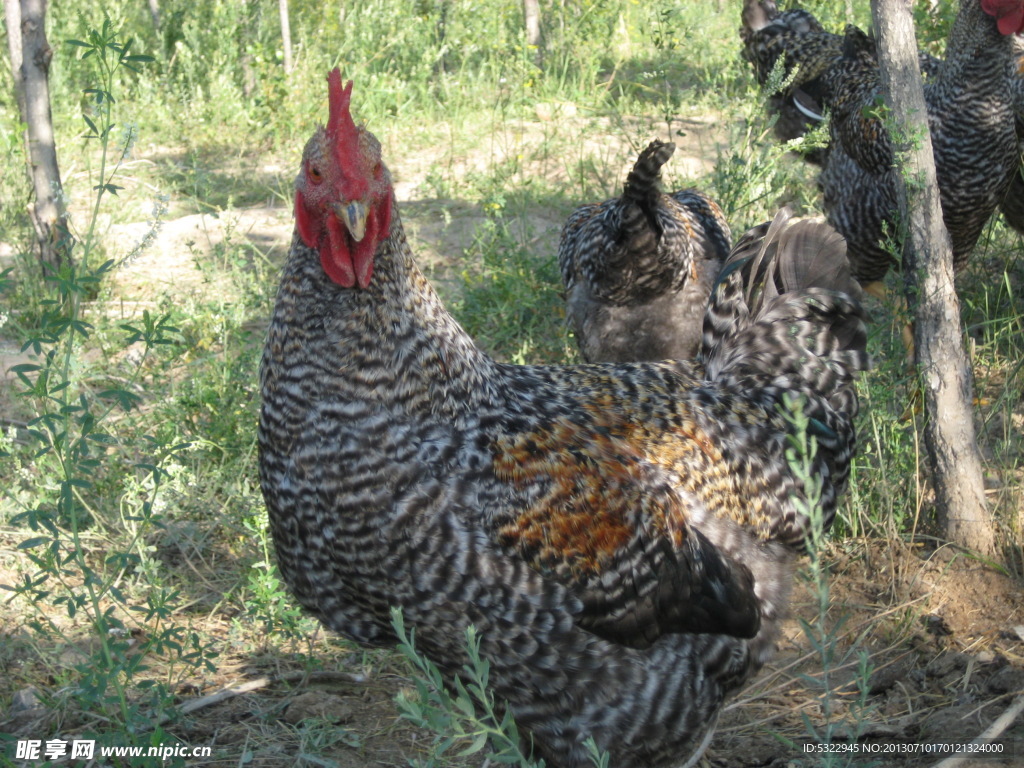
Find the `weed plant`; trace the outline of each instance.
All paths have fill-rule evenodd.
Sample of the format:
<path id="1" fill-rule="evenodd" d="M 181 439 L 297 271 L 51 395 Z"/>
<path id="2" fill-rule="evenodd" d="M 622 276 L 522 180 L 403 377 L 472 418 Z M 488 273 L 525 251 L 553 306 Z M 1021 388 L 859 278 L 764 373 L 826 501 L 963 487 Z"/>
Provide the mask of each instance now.
<path id="1" fill-rule="evenodd" d="M 820 690 L 821 723 L 815 722 L 805 712 L 801 713 L 807 734 L 818 744 L 832 745 L 839 739 L 855 742 L 861 734 L 869 711 L 868 696 L 871 667 L 866 650 L 842 650 L 840 639 L 846 619 L 844 615 L 835 616 L 830 596 L 830 573 L 825 557 L 828 543 L 822 504 L 822 479 L 814 471 L 817 442 L 800 398 L 785 397 L 781 411 L 792 427 L 786 458 L 793 475 L 803 485 L 804 497 L 793 499 L 797 514 L 808 519 L 807 558 L 800 575 L 809 585 L 816 609 L 812 618 L 800 617 L 799 622 L 821 669 L 819 675 L 801 675 L 809 690 Z M 836 708 L 840 695 L 835 675 L 838 669 L 848 665 L 852 654 L 856 654 L 856 674 L 854 682 L 858 697 L 846 707 L 850 717 L 843 721 L 838 718 Z M 821 768 L 835 768 L 852 765 L 859 759 L 855 753 L 825 752 L 815 764 Z"/>
<path id="2" fill-rule="evenodd" d="M 489 663 L 479 654 L 480 639 L 472 625 L 466 630 L 465 645 L 468 662 L 463 669 L 463 676 L 456 676 L 451 686 L 446 686 L 438 667 L 415 648 L 415 631 L 406 631 L 400 609 L 392 608 L 392 625 L 399 640 L 398 649 L 414 669 L 415 695 L 399 694 L 396 700 L 403 717 L 417 726 L 435 734 L 428 758 L 412 760 L 413 768 L 435 768 L 448 764 L 447 757 L 455 750 L 454 756 L 462 758 L 479 753 L 489 746 L 490 760 L 503 765 L 513 765 L 522 768 L 544 768 L 544 759 L 535 759 L 523 749 L 523 741 L 511 713 L 497 702 L 489 688 Z M 591 737 L 587 744 L 594 768 L 608 768 L 608 755 L 601 752 Z"/>
<path id="3" fill-rule="evenodd" d="M 96 111 L 83 116 L 90 132 L 85 139 L 99 142 L 99 163 L 94 185 L 94 205 L 59 274 L 47 277 L 47 298 L 41 299 L 37 326 L 30 329 L 21 349 L 37 359 L 11 367 L 21 386 L 20 395 L 34 414 L 26 423 L 26 443 L 11 452 L 22 481 L 8 487 L 6 523 L 22 531 L 16 548 L 23 556 L 15 582 L 1 585 L 24 610 L 38 654 L 51 644 L 68 648 L 92 648 L 76 652 L 79 660 L 60 674 L 64 697 L 80 711 L 119 725 L 113 728 L 86 729 L 100 744 L 124 743 L 125 735 L 149 733 L 152 745 L 163 743 L 167 734 L 153 719 L 170 702 L 172 689 L 184 674 L 212 670 L 216 654 L 205 639 L 173 618 L 181 599 L 180 590 L 161 582 L 145 542 L 150 533 L 161 526 L 160 491 L 170 476 L 165 467 L 187 446 L 123 427 L 122 415 L 138 410 L 144 402 L 138 391 L 150 358 L 177 341 L 178 331 L 166 317 L 144 311 L 136 321 L 120 324 L 121 347 L 134 353 L 115 385 L 91 371 L 83 356 L 97 329 L 86 316 L 86 301 L 98 295 L 104 282 L 134 254 L 100 262 L 96 224 L 105 197 L 117 195 L 116 173 L 136 137 L 133 130 L 125 131 L 119 143 L 114 143 L 114 75 L 120 67 L 133 69 L 151 59 L 131 53 L 131 39 L 122 42 L 107 21 L 101 28 L 69 43 L 83 51 L 82 60 L 94 63 L 98 82 L 87 91 Z M 42 492 L 29 495 L 23 487 L 39 477 Z"/>

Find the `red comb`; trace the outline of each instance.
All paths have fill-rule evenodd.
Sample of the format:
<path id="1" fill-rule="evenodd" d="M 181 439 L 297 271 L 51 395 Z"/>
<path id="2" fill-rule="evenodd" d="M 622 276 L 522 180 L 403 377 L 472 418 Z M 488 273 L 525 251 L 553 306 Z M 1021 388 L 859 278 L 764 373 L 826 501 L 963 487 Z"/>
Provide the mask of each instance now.
<path id="1" fill-rule="evenodd" d="M 351 117 L 350 110 L 351 95 L 353 84 L 351 80 L 343 87 L 342 85 L 340 69 L 336 67 L 328 74 L 329 96 L 329 118 L 327 126 L 328 132 L 340 138 L 352 139 L 357 135 L 357 129 Z"/>

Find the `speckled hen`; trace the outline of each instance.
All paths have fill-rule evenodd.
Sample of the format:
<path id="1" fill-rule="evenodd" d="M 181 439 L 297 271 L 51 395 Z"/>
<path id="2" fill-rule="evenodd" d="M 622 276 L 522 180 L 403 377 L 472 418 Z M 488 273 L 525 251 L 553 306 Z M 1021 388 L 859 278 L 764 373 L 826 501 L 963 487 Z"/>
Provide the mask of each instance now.
<path id="1" fill-rule="evenodd" d="M 954 270 L 964 268 L 986 222 L 1003 199 L 1020 162 L 1015 121 L 1013 71 L 1015 34 L 1024 29 L 1024 2 L 1020 0 L 961 0 L 943 61 L 924 89 L 944 221 L 952 242 Z M 865 286 L 881 281 L 895 261 L 883 242 L 897 232 L 897 173 L 893 146 L 877 112 L 870 109 L 881 96 L 880 75 L 865 38 L 847 34 L 843 66 L 833 70 L 835 98 L 830 129 L 833 139 L 820 179 L 828 221 L 847 239 L 850 261 L 855 275 Z"/>
<path id="2" fill-rule="evenodd" d="M 782 399 L 797 395 L 819 444 L 812 467 L 827 522 L 846 483 L 854 446 L 855 375 L 866 366 L 864 318 L 843 255 L 843 242 L 825 222 L 777 219 L 745 236 L 727 262 L 710 302 L 699 361 L 530 367 L 498 363 L 480 350 L 450 315 L 412 259 L 378 140 L 350 116 L 351 89 L 334 69 L 328 77 L 330 117 L 307 143 L 296 183 L 296 229 L 272 317 L 261 370 L 260 478 L 281 574 L 300 603 L 330 628 L 369 646 L 395 643 L 389 610 L 399 607 L 419 646 L 451 681 L 466 661 L 464 630 L 475 624 L 495 697 L 512 711 L 526 740 L 551 767 L 581 768 L 589 763 L 585 741 L 592 736 L 617 768 L 693 765 L 707 745 L 723 700 L 752 676 L 770 655 L 788 602 L 794 563 L 810 526 L 801 505 L 809 492 L 784 459 L 793 426 L 782 414 Z"/>
<path id="3" fill-rule="evenodd" d="M 567 303 L 567 322 L 573 331 L 584 361 L 593 362 L 623 362 L 694 358 L 699 346 L 704 312 L 714 281 L 731 247 L 731 233 L 719 205 L 697 190 L 685 189 L 667 195 L 660 190 L 661 169 L 675 151 L 675 144 L 654 140 L 641 152 L 625 183 L 621 197 L 576 208 L 562 229 L 558 257 Z"/>
<path id="4" fill-rule="evenodd" d="M 775 67 L 780 66 L 782 81 L 778 83 L 779 91 L 768 95 L 767 104 L 769 112 L 776 117 L 775 132 L 780 141 L 788 141 L 802 136 L 812 128 L 823 122 L 825 115 L 832 106 L 834 81 L 830 76 L 843 59 L 844 34 L 828 31 L 809 11 L 798 8 L 779 11 L 775 0 L 744 0 L 740 33 L 743 45 L 742 54 L 752 65 L 756 80 L 762 87 L 771 83 Z M 919 54 L 919 64 L 924 75 L 930 77 L 937 72 L 940 62 L 922 50 Z M 816 150 L 809 153 L 808 158 L 819 163 L 823 161 L 825 154 Z M 859 34 L 870 40 L 856 27 L 849 25 L 845 34 Z M 870 55 L 875 56 L 873 40 Z"/>

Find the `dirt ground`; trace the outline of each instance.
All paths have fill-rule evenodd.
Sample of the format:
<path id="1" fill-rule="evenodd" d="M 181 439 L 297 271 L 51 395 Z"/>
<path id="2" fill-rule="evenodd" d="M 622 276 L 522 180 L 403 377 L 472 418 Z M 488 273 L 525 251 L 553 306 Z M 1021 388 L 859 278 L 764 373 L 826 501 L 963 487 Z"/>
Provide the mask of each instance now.
<path id="1" fill-rule="evenodd" d="M 920 750 L 924 744 L 970 744 L 1024 693 L 1024 595 L 1019 582 L 949 549 L 930 552 L 874 541 L 835 542 L 827 558 L 832 570 L 830 624 L 835 626 L 835 656 L 828 685 L 832 693 L 833 749 L 861 750 L 851 763 L 843 752 L 837 765 L 940 766 L 943 754 L 897 754 L 895 750 Z M 300 659 L 278 652 L 229 652 L 218 661 L 217 673 L 203 680 L 183 683 L 179 689 L 180 719 L 167 728 L 181 743 L 212 748 L 212 757 L 188 761 L 189 765 L 248 765 L 263 768 L 328 764 L 341 768 L 392 768 L 424 755 L 432 736 L 399 718 L 394 696 L 415 691 L 405 663 L 394 653 L 369 652 L 319 636 L 309 642 L 322 650 L 323 669 L 303 670 Z M 800 621 L 813 621 L 817 608 L 805 582 L 801 582 L 775 658 L 751 685 L 726 706 L 705 764 L 714 768 L 745 768 L 824 765 L 803 752 L 811 726 L 824 731 L 822 660 L 809 643 Z M 22 738 L 71 733 L 88 722 L 88 715 L 58 717 L 40 704 L 23 705 L 24 690 L 0 718 L 0 730 Z M 998 768 L 1024 765 L 1024 717 L 1016 718 L 994 743 L 1001 756 L 968 760 L 959 765 Z M 869 655 L 868 696 L 858 708 L 857 649 Z M 203 630 L 217 636 L 231 634 L 227 617 L 210 617 Z"/>
<path id="2" fill-rule="evenodd" d="M 893 751 L 920 749 L 920 745 L 939 742 L 967 744 L 976 738 L 1024 692 L 1024 593 L 1019 582 L 949 548 L 931 552 L 876 540 L 833 543 L 830 621 L 842 622 L 837 632 L 838 670 L 829 682 L 838 699 L 833 711 L 842 724 L 835 732 L 839 749 L 860 749 L 857 765 L 875 763 L 885 766 L 938 765 L 943 754 L 898 755 Z M 799 588 L 778 654 L 756 681 L 727 706 L 710 753 L 712 766 L 745 768 L 792 764 L 808 741 L 807 721 L 822 729 L 821 656 L 812 651 L 799 619 L 813 620 L 817 606 L 805 582 Z M 1003 758 L 967 761 L 962 765 L 1024 766 L 1024 718 L 1018 718 L 1002 737 Z M 868 653 L 871 665 L 866 705 L 858 713 L 857 650 Z M 795 750 L 779 740 L 797 743 Z"/>

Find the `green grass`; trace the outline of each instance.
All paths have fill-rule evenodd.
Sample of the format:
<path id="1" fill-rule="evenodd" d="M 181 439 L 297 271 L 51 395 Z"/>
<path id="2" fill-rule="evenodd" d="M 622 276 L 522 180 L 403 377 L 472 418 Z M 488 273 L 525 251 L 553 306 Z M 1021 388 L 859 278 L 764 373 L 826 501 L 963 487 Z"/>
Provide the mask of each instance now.
<path id="1" fill-rule="evenodd" d="M 380 137 L 396 180 L 416 179 L 402 214 L 433 237 L 428 267 L 453 311 L 485 349 L 504 361 L 574 362 L 577 353 L 566 333 L 555 255 L 558 225 L 575 205 L 615 195 L 636 151 L 654 136 L 679 131 L 686 117 L 713 115 L 726 145 L 709 173 L 690 179 L 670 167 L 671 180 L 702 188 L 722 203 L 736 236 L 786 203 L 809 215 L 820 210 L 812 168 L 774 144 L 737 43 L 739 0 L 704 4 L 613 0 L 544 5 L 549 47 L 541 70 L 520 42 L 520 4 L 375 0 L 338 4 L 292 3 L 297 70 L 287 78 L 279 68 L 277 16 L 253 3 L 162 2 L 165 26 L 156 34 L 141 3 L 85 3 L 73 13 L 51 13 L 53 112 L 75 230 L 89 244 L 91 272 L 71 278 L 63 295 L 38 280 L 31 249 L 27 180 L 16 171 L 0 176 L 0 240 L 11 252 L 0 265 L 14 269 L 0 287 L 0 339 L 6 352 L 36 338 L 41 352 L 54 351 L 43 388 L 35 368 L 0 394 L 0 582 L 22 590 L 0 606 L 5 625 L 23 633 L 0 658 L 0 704 L 30 684 L 56 691 L 52 704 L 62 717 L 113 742 L 133 736 L 156 708 L 170 707 L 182 680 L 209 682 L 223 655 L 214 645 L 230 636 L 229 654 L 257 653 L 316 665 L 318 656 L 344 655 L 296 612 L 274 573 L 255 469 L 259 355 L 287 232 L 279 243 L 250 240 L 245 231 L 231 231 L 209 252 L 183 244 L 175 256 L 184 265 L 198 264 L 195 282 L 127 296 L 123 285 L 138 285 L 145 255 L 131 259 L 112 234 L 117 226 L 147 220 L 155 200 L 167 208 L 163 221 L 205 213 L 209 227 L 249 206 L 274 205 L 286 221 L 302 144 L 325 115 L 324 75 L 336 63 L 356 82 L 353 111 Z M 1020 566 L 1022 415 L 1020 238 L 995 221 L 961 284 L 965 323 L 973 343 L 980 424 L 996 512 L 1012 565 Z M 874 369 L 862 382 L 861 448 L 833 535 L 900 539 L 935 532 L 923 463 L 921 418 L 905 416 L 910 390 L 890 309 L 872 303 Z M 97 219 L 91 217 L 100 163 L 113 157 L 88 138 L 83 115 L 102 116 L 82 92 L 96 83 L 96 72 L 63 42 L 102 26 L 104 11 L 153 65 L 113 74 L 112 143 L 132 123 L 139 137 L 117 173 L 124 188 L 101 199 Z M 0 159 L 9 170 L 25 166 L 13 100 L 0 99 Z M 846 21 L 846 1 L 804 3 L 834 29 Z M 69 647 L 85 649 L 76 669 L 55 670 Z M 571 106 L 572 117 L 541 120 L 541 105 Z M 145 665 L 133 654 L 132 631 L 149 638 Z M 68 314 L 89 326 L 84 333 L 54 323 Z M 867 0 L 857 0 L 853 16 L 867 20 Z M 9 71 L 1 70 L 0 93 L 10 93 Z M 943 38 L 938 22 L 925 30 L 930 39 Z M 116 267 L 95 272 L 109 258 Z"/>

